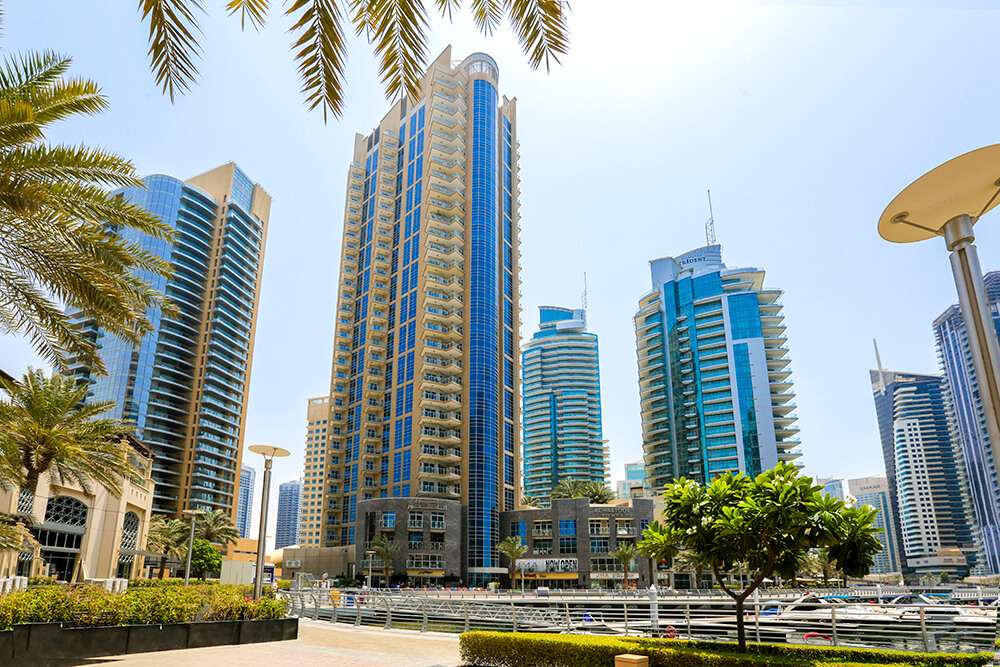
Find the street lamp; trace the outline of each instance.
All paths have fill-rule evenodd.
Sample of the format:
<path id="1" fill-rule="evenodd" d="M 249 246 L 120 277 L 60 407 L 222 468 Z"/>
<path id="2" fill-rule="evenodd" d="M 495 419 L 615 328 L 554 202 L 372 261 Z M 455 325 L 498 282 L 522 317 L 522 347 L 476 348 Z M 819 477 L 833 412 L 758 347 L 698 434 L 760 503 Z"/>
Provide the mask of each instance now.
<path id="1" fill-rule="evenodd" d="M 205 514 L 205 510 L 195 509 L 183 510 L 183 514 L 189 515 L 191 518 L 191 526 L 185 573 L 185 585 L 189 585 L 190 572 L 194 540 L 196 519 L 198 515 Z"/>
<path id="2" fill-rule="evenodd" d="M 367 587 L 370 591 L 372 588 L 372 581 L 373 558 L 375 551 L 371 550 L 367 550 L 365 553 L 368 558 L 368 572 Z"/>
<path id="3" fill-rule="evenodd" d="M 251 452 L 262 455 L 265 460 L 261 506 L 261 514 L 258 538 L 258 549 L 256 566 L 254 595 L 255 599 L 260 599 L 262 592 L 262 588 L 264 565 L 264 558 L 270 481 L 273 458 L 289 457 L 290 452 L 284 449 L 268 445 L 253 445 L 248 448 Z"/>
<path id="4" fill-rule="evenodd" d="M 921 241 L 937 236 L 943 237 L 948 248 L 955 281 L 994 460 L 1000 462 L 1000 349 L 986 302 L 982 273 L 974 240 L 973 226 L 982 216 L 1000 203 L 1000 143 L 967 153 L 939 166 L 915 181 L 894 198 L 879 219 L 878 232 L 886 240 L 898 243 Z"/>

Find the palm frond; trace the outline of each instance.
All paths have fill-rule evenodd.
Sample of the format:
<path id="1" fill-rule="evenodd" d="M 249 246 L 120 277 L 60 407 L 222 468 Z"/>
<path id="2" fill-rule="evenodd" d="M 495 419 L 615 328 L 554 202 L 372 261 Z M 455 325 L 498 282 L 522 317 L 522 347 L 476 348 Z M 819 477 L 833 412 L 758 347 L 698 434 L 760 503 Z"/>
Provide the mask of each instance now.
<path id="1" fill-rule="evenodd" d="M 38 126 L 34 108 L 28 103 L 4 98 L 0 98 L 0 147 L 14 147 L 39 140 L 43 136 Z M 9 180 L 6 174 L 0 174 L 5 180 Z"/>
<path id="2" fill-rule="evenodd" d="M 461 0 L 435 0 L 435 3 L 442 16 L 447 18 L 450 22 L 453 18 L 453 11 L 461 8 Z"/>
<path id="3" fill-rule="evenodd" d="M 200 0 L 140 0 L 139 6 L 143 20 L 149 23 L 149 55 L 156 80 L 163 92 L 168 94 L 171 101 L 175 100 L 175 94 L 180 94 L 188 90 L 198 73 L 193 61 L 201 49 L 194 33 L 201 32 L 193 11 L 203 11 Z"/>
<path id="4" fill-rule="evenodd" d="M 344 100 L 344 89 L 343 78 L 346 59 L 346 43 L 340 8 L 335 0 L 295 0 L 285 12 L 295 22 L 290 30 L 295 40 L 292 45 L 294 58 L 302 82 L 301 91 L 305 96 L 307 107 L 311 110 L 321 106 L 325 123 L 329 112 L 336 116 L 341 116 Z"/>
<path id="5" fill-rule="evenodd" d="M 264 26 L 269 6 L 269 0 L 229 0 L 226 7 L 230 15 L 232 15 L 239 11 L 241 15 L 241 29 L 245 30 L 248 18 L 253 27 L 258 30 Z"/>
<path id="6" fill-rule="evenodd" d="M 49 86 L 56 82 L 68 70 L 71 60 L 52 51 L 29 52 L 18 57 L 7 58 L 0 70 L 0 89 L 4 92 L 3 97 L 10 99 L 18 99 L 29 91 Z"/>
<path id="7" fill-rule="evenodd" d="M 412 99 L 420 97 L 419 83 L 426 65 L 427 43 L 427 16 L 423 0 L 379 0 L 373 3 L 372 19 L 374 23 L 373 39 L 375 52 L 380 58 L 380 71 L 389 99 L 404 93 Z"/>
<path id="8" fill-rule="evenodd" d="M 559 57 L 567 52 L 569 44 L 569 32 L 566 13 L 567 6 L 564 0 L 505 0 L 511 25 L 532 67 L 537 68 L 544 60 L 546 71 L 550 71 L 551 61 L 559 63 Z"/>
<path id="9" fill-rule="evenodd" d="M 472 0 L 471 5 L 472 16 L 477 28 L 485 34 L 492 35 L 493 30 L 499 26 L 503 17 L 503 6 L 501 0 Z"/>

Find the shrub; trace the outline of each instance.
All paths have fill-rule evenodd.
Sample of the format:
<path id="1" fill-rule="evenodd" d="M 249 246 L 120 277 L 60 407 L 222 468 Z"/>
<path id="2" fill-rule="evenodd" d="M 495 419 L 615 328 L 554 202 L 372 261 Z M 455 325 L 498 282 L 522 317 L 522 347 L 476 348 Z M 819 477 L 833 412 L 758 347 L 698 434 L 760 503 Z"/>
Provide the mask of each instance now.
<path id="1" fill-rule="evenodd" d="M 291 589 L 291 580 L 286 580 L 280 579 L 276 581 L 277 589 L 287 591 Z"/>
<path id="2" fill-rule="evenodd" d="M 28 582 L 28 586 L 32 587 L 41 586 L 49 586 L 58 585 L 57 581 L 55 577 L 29 577 Z"/>

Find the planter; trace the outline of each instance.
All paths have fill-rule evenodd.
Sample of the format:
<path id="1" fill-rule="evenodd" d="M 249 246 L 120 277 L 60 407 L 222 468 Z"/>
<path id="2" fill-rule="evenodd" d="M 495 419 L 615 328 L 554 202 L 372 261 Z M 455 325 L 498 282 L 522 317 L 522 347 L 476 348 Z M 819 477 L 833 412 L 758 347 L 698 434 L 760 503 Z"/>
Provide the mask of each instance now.
<path id="1" fill-rule="evenodd" d="M 216 622 L 199 622 L 191 623 L 188 642 L 188 648 L 196 648 L 223 645 L 231 645 L 239 643 L 241 621 L 220 621 Z"/>
<path id="2" fill-rule="evenodd" d="M 164 624 L 127 626 L 129 630 L 126 653 L 138 653 L 189 648 L 189 629 L 192 624 L 184 623 L 177 624 Z"/>
<path id="3" fill-rule="evenodd" d="M 285 640 L 297 638 L 298 624 L 298 618 L 289 618 L 289 619 L 241 621 L 239 644 L 243 644 Z"/>
<path id="4" fill-rule="evenodd" d="M 33 659 L 53 659 L 86 658 L 99 656 L 124 654 L 127 650 L 130 626 L 69 628 L 64 628 L 61 623 L 49 623 L 45 624 L 30 624 L 29 629 L 28 652 Z M 22 656 L 15 654 L 15 659 Z"/>

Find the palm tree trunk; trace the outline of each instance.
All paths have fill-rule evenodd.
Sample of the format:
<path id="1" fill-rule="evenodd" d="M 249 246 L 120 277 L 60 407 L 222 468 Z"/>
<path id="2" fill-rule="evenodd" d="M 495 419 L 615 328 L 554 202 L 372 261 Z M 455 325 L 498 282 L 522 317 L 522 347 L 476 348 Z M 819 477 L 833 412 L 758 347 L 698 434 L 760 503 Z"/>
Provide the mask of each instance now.
<path id="1" fill-rule="evenodd" d="M 160 558 L 159 572 L 159 576 L 158 578 L 162 580 L 164 577 L 167 558 L 168 557 L 164 556 Z"/>

